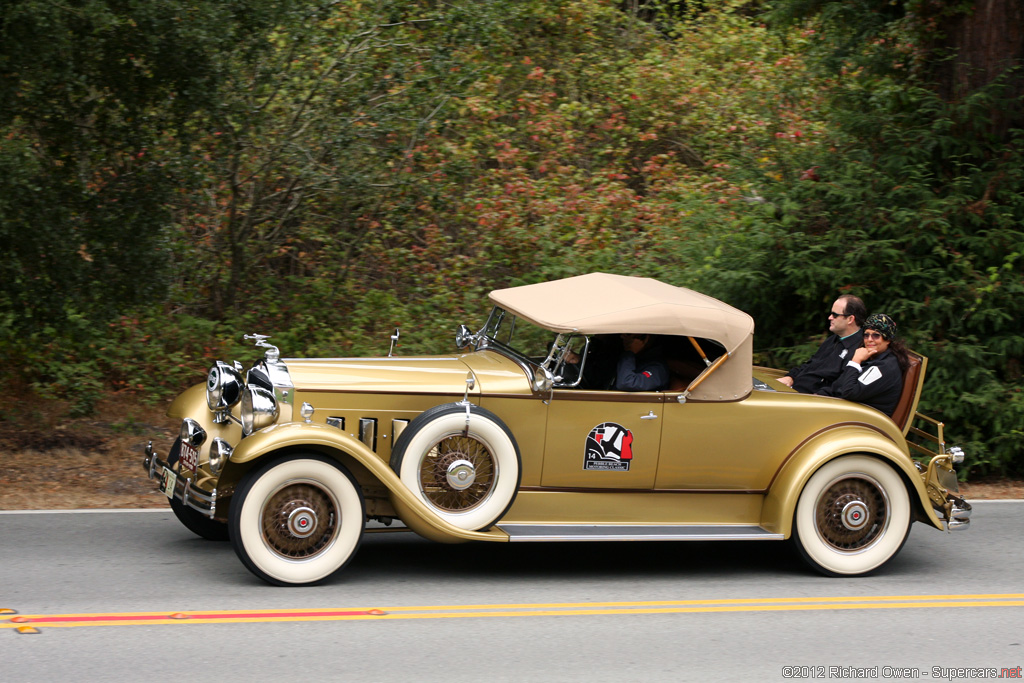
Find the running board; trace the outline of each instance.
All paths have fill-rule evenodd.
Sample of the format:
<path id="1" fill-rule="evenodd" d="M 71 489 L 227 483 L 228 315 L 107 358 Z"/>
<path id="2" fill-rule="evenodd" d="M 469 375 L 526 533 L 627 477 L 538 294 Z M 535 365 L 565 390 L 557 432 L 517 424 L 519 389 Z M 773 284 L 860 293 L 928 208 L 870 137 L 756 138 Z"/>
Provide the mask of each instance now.
<path id="1" fill-rule="evenodd" d="M 744 540 L 784 540 L 784 535 L 770 532 L 762 527 L 753 525 L 595 525 L 577 524 L 561 525 L 539 524 L 510 524 L 500 524 L 499 529 L 508 534 L 510 542 L 573 541 L 721 541 Z"/>

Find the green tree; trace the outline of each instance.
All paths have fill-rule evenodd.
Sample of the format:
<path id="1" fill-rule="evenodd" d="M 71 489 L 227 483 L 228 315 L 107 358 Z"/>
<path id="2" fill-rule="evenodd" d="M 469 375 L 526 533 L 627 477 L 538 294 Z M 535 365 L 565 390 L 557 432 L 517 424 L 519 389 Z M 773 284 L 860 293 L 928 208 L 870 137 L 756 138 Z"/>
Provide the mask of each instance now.
<path id="1" fill-rule="evenodd" d="M 17 330 L 30 331 L 65 321 L 74 312 L 108 319 L 128 305 L 163 296 L 169 251 L 167 242 L 173 196 L 189 178 L 178 152 L 188 143 L 189 121 L 195 111 L 216 106 L 216 86 L 229 67 L 224 55 L 255 61 L 270 45 L 257 37 L 287 17 L 288 3 L 259 0 L 183 3 L 172 0 L 88 0 L 64 4 L 32 0 L 7 1 L 0 19 L 0 165 L 7 181 L 0 188 L 0 237 L 10 250 L 0 266 L 0 309 Z"/>
<path id="2" fill-rule="evenodd" d="M 948 101 L 947 66 L 956 71 L 973 58 L 967 49 L 942 62 L 949 39 L 934 33 L 937 21 L 969 21 L 978 14 L 961 3 L 797 2 L 777 3 L 812 39 L 808 55 L 826 81 L 826 134 L 819 146 L 799 148 L 780 137 L 776 157 L 779 173 L 762 175 L 748 149 L 734 162 L 739 176 L 756 185 L 765 203 L 748 214 L 745 232 L 772 237 L 771 251 L 738 260 L 732 268 L 763 267 L 768 252 L 772 269 L 767 285 L 747 301 L 762 325 L 783 330 L 774 345 L 782 364 L 794 357 L 789 348 L 823 329 L 822 308 L 841 288 L 863 295 L 871 309 L 893 313 L 912 345 L 932 358 L 923 407 L 937 411 L 957 427 L 955 437 L 966 441 L 974 471 L 992 473 L 1019 472 L 1022 466 L 1021 360 L 1024 356 L 1024 330 L 1010 311 L 1024 289 L 1020 244 L 1024 244 L 1024 203 L 1019 190 L 1024 167 L 1020 146 L 1020 91 L 1015 69 L 1020 57 L 1010 52 L 976 71 L 987 75 L 969 87 L 959 80 L 957 98 Z"/>
<path id="3" fill-rule="evenodd" d="M 1002 97 L 991 100 L 986 112 L 989 132 L 1007 142 L 1012 136 L 1012 130 L 1024 126 L 1024 79 L 1020 76 L 1024 61 L 1024 5 L 1018 0 L 862 0 L 858 2 L 839 0 L 776 0 L 767 16 L 773 22 L 788 25 L 796 24 L 815 27 L 818 65 L 836 73 L 847 73 L 863 67 L 875 75 L 911 78 L 927 87 L 948 103 L 960 101 L 990 86 L 997 86 Z"/>

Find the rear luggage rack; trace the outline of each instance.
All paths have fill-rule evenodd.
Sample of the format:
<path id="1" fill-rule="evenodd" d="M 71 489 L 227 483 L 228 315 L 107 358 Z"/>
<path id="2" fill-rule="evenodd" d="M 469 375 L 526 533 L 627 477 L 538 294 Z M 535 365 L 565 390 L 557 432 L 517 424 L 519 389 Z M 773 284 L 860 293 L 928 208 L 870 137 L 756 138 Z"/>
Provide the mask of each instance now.
<path id="1" fill-rule="evenodd" d="M 926 465 L 918 460 L 917 466 L 923 477 L 926 490 L 938 517 L 945 523 L 947 531 L 966 529 L 969 525 L 972 507 L 960 496 L 957 475 L 953 466 L 964 462 L 965 455 L 962 449 L 954 446 L 947 449 L 944 437 L 944 423 L 916 411 L 914 420 L 919 419 L 935 427 L 935 434 L 911 425 L 908 434 L 935 445 L 931 448 L 908 439 L 907 444 L 914 451 L 930 459 Z"/>

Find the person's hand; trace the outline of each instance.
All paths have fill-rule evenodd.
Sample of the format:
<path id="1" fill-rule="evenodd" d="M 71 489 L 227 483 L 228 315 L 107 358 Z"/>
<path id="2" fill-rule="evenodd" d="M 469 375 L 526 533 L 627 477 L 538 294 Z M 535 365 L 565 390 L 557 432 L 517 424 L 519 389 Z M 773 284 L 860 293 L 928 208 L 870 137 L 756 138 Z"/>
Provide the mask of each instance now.
<path id="1" fill-rule="evenodd" d="M 792 377 L 787 375 L 779 378 L 778 379 L 779 382 L 784 385 L 791 388 L 793 387 L 794 381 Z"/>
<path id="2" fill-rule="evenodd" d="M 851 360 L 856 363 L 861 364 L 878 353 L 876 348 L 861 347 L 856 350 L 852 359 Z"/>

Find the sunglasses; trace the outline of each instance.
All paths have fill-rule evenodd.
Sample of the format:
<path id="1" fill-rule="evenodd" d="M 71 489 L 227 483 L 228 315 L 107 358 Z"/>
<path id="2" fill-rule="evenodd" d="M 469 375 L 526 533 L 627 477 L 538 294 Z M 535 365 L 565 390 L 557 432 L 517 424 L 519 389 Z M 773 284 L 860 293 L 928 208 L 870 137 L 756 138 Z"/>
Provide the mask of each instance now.
<path id="1" fill-rule="evenodd" d="M 883 340 L 884 336 L 880 333 L 876 332 L 865 332 L 863 336 L 867 339 L 879 340 Z"/>
<path id="2" fill-rule="evenodd" d="M 827 317 L 834 318 L 842 317 L 846 317 L 850 314 L 841 313 L 837 313 L 832 311 L 830 311 Z"/>

